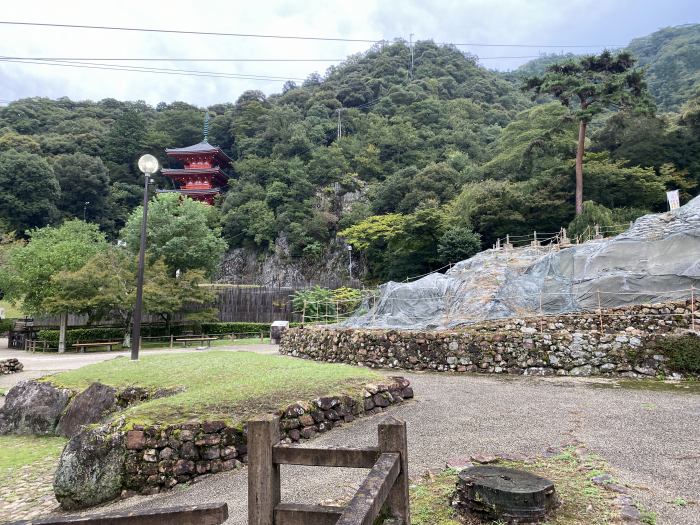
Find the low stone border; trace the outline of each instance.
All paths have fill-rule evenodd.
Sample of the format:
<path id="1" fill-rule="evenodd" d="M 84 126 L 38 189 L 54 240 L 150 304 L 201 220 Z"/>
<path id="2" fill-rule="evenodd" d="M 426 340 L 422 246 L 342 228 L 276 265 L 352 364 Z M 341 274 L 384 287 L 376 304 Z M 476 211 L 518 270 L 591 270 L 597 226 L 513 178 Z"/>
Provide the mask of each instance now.
<path id="1" fill-rule="evenodd" d="M 696 324 L 700 327 L 700 311 L 695 311 L 689 300 L 665 304 L 643 305 L 605 310 L 600 314 L 595 312 L 526 319 L 506 319 L 486 322 L 456 330 L 415 331 L 403 330 L 382 330 L 317 327 L 294 328 L 285 333 L 279 351 L 284 354 L 321 361 L 351 364 L 375 368 L 536 375 L 651 377 L 659 375 L 681 379 L 667 367 L 668 358 L 655 352 L 651 343 L 655 338 L 688 330 L 693 315 L 697 319 Z"/>
<path id="2" fill-rule="evenodd" d="M 247 460 L 247 434 L 245 426 L 237 427 L 228 426 L 222 421 L 211 421 L 163 426 L 137 426 L 123 431 L 123 421 L 118 420 L 100 427 L 87 429 L 73 437 L 64 450 L 56 472 L 54 488 L 58 500 L 64 509 L 71 510 L 98 504 L 120 496 L 125 497 L 136 493 L 154 494 L 191 481 L 200 476 L 240 468 Z M 297 402 L 279 411 L 282 441 L 289 444 L 313 438 L 317 434 L 353 421 L 357 417 L 376 414 L 388 407 L 413 397 L 413 391 L 408 380 L 401 377 L 393 377 L 385 384 L 367 384 L 358 399 L 347 395 L 321 397 L 308 402 Z"/>
<path id="3" fill-rule="evenodd" d="M 9 374 L 23 371 L 24 366 L 17 358 L 11 358 L 6 360 L 0 360 L 0 374 Z"/>

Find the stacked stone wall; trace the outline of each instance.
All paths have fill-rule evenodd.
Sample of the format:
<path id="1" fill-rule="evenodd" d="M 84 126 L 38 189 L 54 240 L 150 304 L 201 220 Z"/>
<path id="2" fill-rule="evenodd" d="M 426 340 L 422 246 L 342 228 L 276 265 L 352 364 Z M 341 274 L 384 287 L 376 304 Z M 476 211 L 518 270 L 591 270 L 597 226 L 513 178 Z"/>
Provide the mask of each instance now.
<path id="1" fill-rule="evenodd" d="M 220 420 L 164 426 L 148 426 L 136 425 L 127 432 L 111 432 L 125 449 L 123 476 L 120 481 L 123 496 L 132 493 L 154 494 L 201 476 L 239 468 L 247 462 L 247 436 L 245 427 L 233 427 Z M 308 440 L 319 434 L 353 421 L 355 418 L 379 413 L 388 407 L 413 397 L 413 391 L 408 380 L 400 377 L 393 377 L 381 384 L 366 384 L 357 398 L 346 395 L 321 397 L 308 402 L 297 402 L 279 411 L 282 442 L 288 444 Z M 67 500 L 73 503 L 77 499 L 71 495 Z"/>
<path id="2" fill-rule="evenodd" d="M 0 374 L 9 374 L 23 371 L 24 366 L 18 359 L 14 358 L 12 358 L 5 360 L 0 360 Z"/>
<path id="3" fill-rule="evenodd" d="M 455 330 L 425 331 L 350 329 L 327 327 L 308 327 L 291 329 L 284 336 L 279 353 L 321 361 L 349 363 L 361 366 L 418 370 L 539 375 L 613 375 L 629 377 L 675 375 L 668 365 L 668 357 L 655 351 L 654 339 L 700 327 L 700 314 L 689 300 L 661 304 L 641 305 L 564 315 L 490 321 Z"/>

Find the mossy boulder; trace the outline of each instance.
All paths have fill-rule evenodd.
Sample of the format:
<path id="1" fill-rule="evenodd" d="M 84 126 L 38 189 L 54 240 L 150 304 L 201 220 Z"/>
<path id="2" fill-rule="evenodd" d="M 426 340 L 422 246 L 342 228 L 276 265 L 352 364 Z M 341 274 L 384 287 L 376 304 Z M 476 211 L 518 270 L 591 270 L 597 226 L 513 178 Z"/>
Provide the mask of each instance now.
<path id="1" fill-rule="evenodd" d="M 108 414 L 114 409 L 117 401 L 115 388 L 99 383 L 92 383 L 88 388 L 74 397 L 59 422 L 56 430 L 57 434 L 67 437 L 72 437 L 76 435 L 84 425 L 88 425 L 100 422 Z"/>
<path id="2" fill-rule="evenodd" d="M 54 493 L 62 508 L 69 510 L 79 509 L 99 504 L 117 498 L 121 493 L 123 483 L 126 452 L 124 434 L 108 426 L 87 429 L 74 436 L 67 444 L 61 456 L 54 478 Z"/>
<path id="3" fill-rule="evenodd" d="M 0 434 L 41 435 L 53 435 L 60 418 L 68 403 L 72 394 L 71 390 L 57 388 L 45 382 L 33 381 L 23 381 L 14 386 L 7 394 L 4 405 L 0 410 Z"/>

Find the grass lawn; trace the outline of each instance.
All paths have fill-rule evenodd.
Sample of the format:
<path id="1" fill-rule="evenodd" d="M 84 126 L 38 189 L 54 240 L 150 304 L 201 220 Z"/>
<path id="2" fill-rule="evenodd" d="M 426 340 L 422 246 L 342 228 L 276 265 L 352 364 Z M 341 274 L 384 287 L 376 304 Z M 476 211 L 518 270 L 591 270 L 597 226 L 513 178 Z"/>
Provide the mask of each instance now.
<path id="1" fill-rule="evenodd" d="M 67 440 L 66 438 L 58 437 L 11 436 L 0 436 L 0 481 L 12 476 L 12 472 L 21 467 L 26 466 L 39 461 L 58 458 Z"/>
<path id="2" fill-rule="evenodd" d="M 563 503 L 553 515 L 548 518 L 542 525 L 605 525 L 617 522 L 618 511 L 613 505 L 616 494 L 592 483 L 590 479 L 607 471 L 603 459 L 593 455 L 579 457 L 572 448 L 554 457 L 538 459 L 532 463 L 516 461 L 499 461 L 497 465 L 516 469 L 525 470 L 552 480 Z M 412 519 L 413 525 L 474 525 L 484 523 L 480 521 L 462 521 L 450 506 L 450 498 L 455 489 L 458 471 L 449 469 L 432 478 L 426 478 L 410 488 Z M 643 513 L 643 523 L 653 525 L 656 519 L 654 513 Z"/>
<path id="3" fill-rule="evenodd" d="M 219 419 L 236 424 L 255 414 L 273 411 L 299 400 L 307 400 L 323 395 L 345 393 L 356 395 L 365 383 L 380 380 L 383 376 L 370 370 L 343 365 L 328 364 L 246 352 L 212 351 L 197 353 L 184 353 L 168 355 L 145 355 L 137 362 L 121 357 L 45 378 L 58 386 L 82 390 L 94 381 L 116 387 L 139 386 L 150 390 L 180 388 L 185 390 L 175 395 L 146 402 L 122 412 L 130 423 L 173 423 L 207 419 Z"/>
<path id="4" fill-rule="evenodd" d="M 211 341 L 211 347 L 224 346 L 231 346 L 257 344 L 270 344 L 270 340 L 268 336 L 261 340 L 259 337 L 251 337 L 247 338 L 233 339 L 224 338 Z M 169 348 L 169 341 L 149 341 L 142 344 L 141 348 L 146 349 L 158 349 Z M 206 347 L 206 343 L 194 342 L 189 342 L 189 348 L 193 348 L 204 344 Z M 182 348 L 184 345 L 180 342 L 174 342 L 174 348 Z"/>

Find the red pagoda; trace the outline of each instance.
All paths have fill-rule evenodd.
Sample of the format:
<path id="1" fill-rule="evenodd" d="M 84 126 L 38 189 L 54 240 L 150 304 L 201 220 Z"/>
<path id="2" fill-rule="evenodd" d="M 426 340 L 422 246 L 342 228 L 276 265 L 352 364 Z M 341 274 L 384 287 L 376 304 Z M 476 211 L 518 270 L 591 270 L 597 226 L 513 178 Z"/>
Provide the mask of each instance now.
<path id="1" fill-rule="evenodd" d="M 178 186 L 176 191 L 193 199 L 208 203 L 213 204 L 215 197 L 221 193 L 222 187 L 226 186 L 229 177 L 222 170 L 230 165 L 231 160 L 219 147 L 210 145 L 207 138 L 207 123 L 206 121 L 204 140 L 197 144 L 188 147 L 176 149 L 166 149 L 166 155 L 183 163 L 184 168 L 180 169 L 162 169 L 162 174 L 173 180 Z"/>

